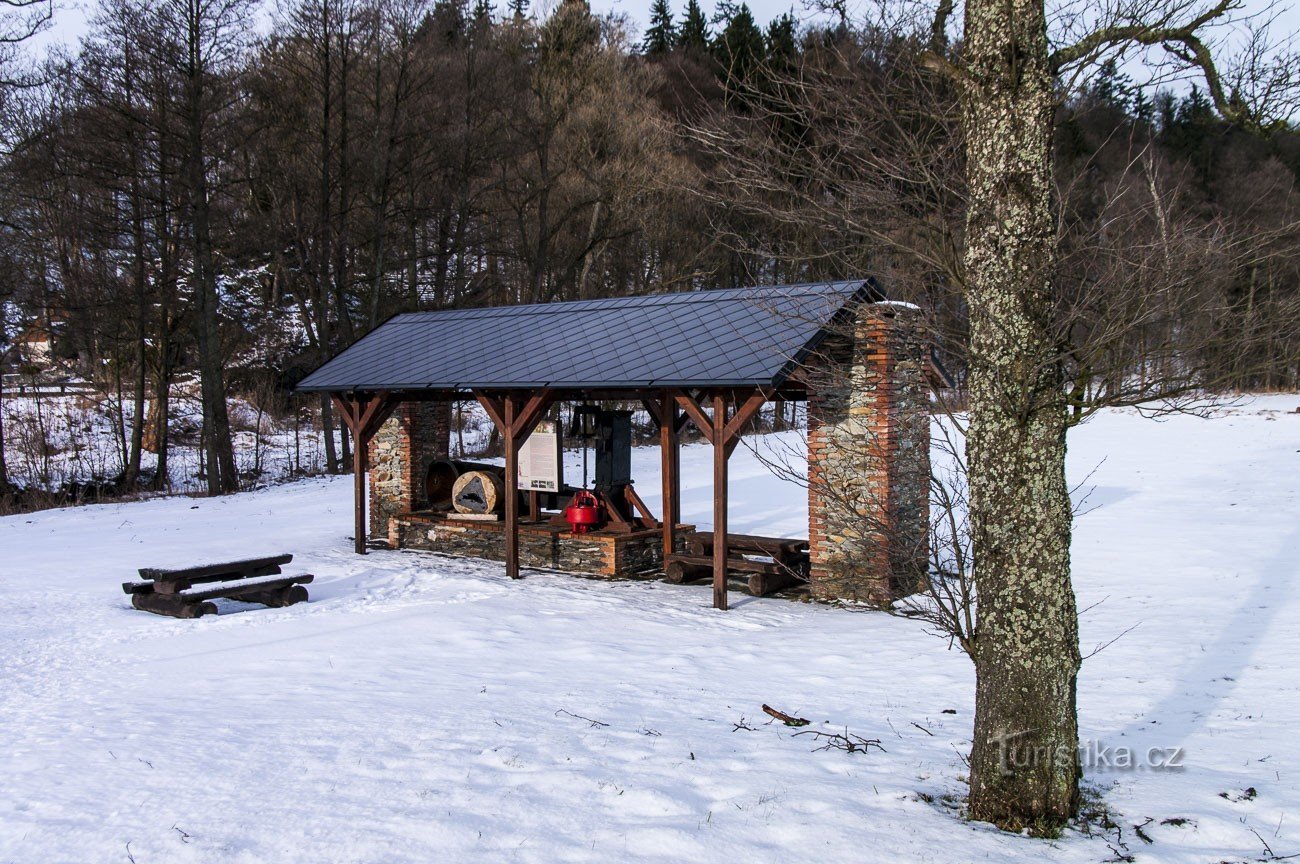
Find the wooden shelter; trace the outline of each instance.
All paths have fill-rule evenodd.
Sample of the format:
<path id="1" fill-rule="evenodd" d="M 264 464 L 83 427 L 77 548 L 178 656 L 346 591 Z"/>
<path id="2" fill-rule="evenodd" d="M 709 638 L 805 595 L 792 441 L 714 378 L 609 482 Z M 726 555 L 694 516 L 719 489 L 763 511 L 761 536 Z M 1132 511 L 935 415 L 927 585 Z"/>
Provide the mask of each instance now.
<path id="1" fill-rule="evenodd" d="M 523 306 L 411 313 L 395 316 L 308 376 L 297 390 L 328 393 L 354 438 L 355 548 L 362 555 L 367 547 L 366 484 L 369 445 L 382 424 L 404 403 L 476 401 L 498 429 L 505 453 L 504 556 L 507 575 L 518 579 L 520 566 L 518 463 L 521 447 L 548 410 L 558 402 L 628 401 L 642 404 L 658 426 L 662 465 L 662 512 L 657 518 L 637 500 L 636 519 L 660 531 L 663 564 L 680 557 L 679 439 L 686 423 L 692 423 L 713 449 L 713 533 L 709 545 L 715 607 L 727 609 L 728 525 L 728 460 L 749 423 L 768 400 L 809 400 L 812 379 L 805 370 L 822 345 L 854 322 L 866 305 L 891 306 L 872 280 L 695 292 Z"/>

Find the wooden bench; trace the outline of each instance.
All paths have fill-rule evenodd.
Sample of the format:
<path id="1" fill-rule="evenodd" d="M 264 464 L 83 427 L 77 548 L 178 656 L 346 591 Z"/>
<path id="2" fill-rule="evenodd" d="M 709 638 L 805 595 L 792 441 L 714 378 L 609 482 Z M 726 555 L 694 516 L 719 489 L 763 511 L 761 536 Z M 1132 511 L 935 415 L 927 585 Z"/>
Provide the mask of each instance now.
<path id="1" fill-rule="evenodd" d="M 292 561 L 291 553 L 270 557 L 227 562 L 180 569 L 139 568 L 140 581 L 122 583 L 123 592 L 132 595 L 132 604 L 135 609 L 181 618 L 194 618 L 217 612 L 213 599 L 226 598 L 283 608 L 309 599 L 305 585 L 313 581 L 314 576 L 310 574 L 282 576 L 281 566 Z"/>
<path id="2" fill-rule="evenodd" d="M 727 534 L 728 553 L 727 572 L 741 574 L 746 580 L 749 593 L 756 596 L 762 596 L 803 583 L 808 579 L 808 540 Z M 668 556 L 664 567 L 667 581 L 678 584 L 712 577 L 712 556 L 714 541 L 712 532 L 696 532 L 689 541 L 690 554 L 676 554 Z M 768 561 L 754 560 L 746 555 L 767 557 Z"/>

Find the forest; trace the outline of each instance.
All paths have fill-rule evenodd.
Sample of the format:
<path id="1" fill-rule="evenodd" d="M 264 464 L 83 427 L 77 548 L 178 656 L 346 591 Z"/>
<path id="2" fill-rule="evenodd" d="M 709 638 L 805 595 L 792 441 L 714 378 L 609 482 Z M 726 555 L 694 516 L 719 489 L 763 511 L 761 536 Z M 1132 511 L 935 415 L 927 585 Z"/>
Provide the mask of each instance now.
<path id="1" fill-rule="evenodd" d="M 325 471 L 345 470 L 349 443 L 326 401 L 291 394 L 303 375 L 395 313 L 411 310 L 542 302 L 875 275 L 892 295 L 927 311 L 939 356 L 961 384 L 968 319 L 963 293 L 964 160 L 956 94 L 925 65 L 926 29 L 838 20 L 757 22 L 747 5 L 723 2 L 713 11 L 654 0 L 645 34 L 573 0 L 544 13 L 516 0 L 503 10 L 484 0 L 292 0 L 266 18 L 253 0 L 105 0 L 78 48 L 25 70 L 4 88 L 0 164 L 0 322 L 6 398 L 61 368 L 118 408 L 121 457 L 114 488 L 167 487 L 179 392 L 200 405 L 198 474 L 212 494 L 239 489 L 230 404 L 301 418 L 323 433 Z M 1060 79 L 1055 158 L 1060 248 L 1056 341 L 1074 415 L 1199 390 L 1271 390 L 1300 388 L 1300 132 L 1286 117 L 1250 130 L 1225 120 L 1197 86 L 1140 87 L 1112 62 L 1083 80 Z M 13 486 L 0 443 L 0 490 Z M 142 471 L 143 453 L 156 454 L 157 471 Z"/>

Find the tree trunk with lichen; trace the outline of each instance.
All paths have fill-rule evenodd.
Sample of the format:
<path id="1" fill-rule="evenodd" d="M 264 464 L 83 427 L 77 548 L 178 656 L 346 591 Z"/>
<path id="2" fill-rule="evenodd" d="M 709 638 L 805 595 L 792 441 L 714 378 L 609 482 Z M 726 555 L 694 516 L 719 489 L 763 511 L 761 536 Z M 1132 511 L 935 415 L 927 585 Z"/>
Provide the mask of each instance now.
<path id="1" fill-rule="evenodd" d="M 977 671 L 976 711 L 970 773 L 970 816 L 1010 829 L 1053 834 L 1077 811 L 1079 770 L 1075 690 L 1080 663 L 1076 605 L 1070 577 L 1071 506 L 1065 476 L 1067 413 L 1053 330 L 1052 281 L 1056 255 L 1051 149 L 1054 102 L 1043 0 L 970 0 L 965 15 L 963 120 L 967 146 L 969 193 L 965 263 L 971 315 L 970 424 L 967 448 L 978 605 L 974 659 Z"/>

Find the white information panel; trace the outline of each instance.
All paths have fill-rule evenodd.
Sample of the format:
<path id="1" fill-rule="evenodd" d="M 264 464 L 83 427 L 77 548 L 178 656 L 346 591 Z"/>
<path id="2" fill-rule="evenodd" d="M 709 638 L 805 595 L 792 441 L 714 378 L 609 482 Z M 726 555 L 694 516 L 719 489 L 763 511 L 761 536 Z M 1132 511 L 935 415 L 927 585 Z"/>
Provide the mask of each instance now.
<path id="1" fill-rule="evenodd" d="M 559 492 L 562 484 L 562 464 L 560 435 L 556 421 L 541 421 L 521 446 L 519 457 L 519 489 L 529 491 Z"/>

